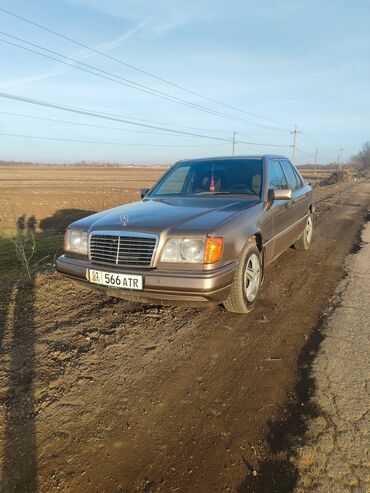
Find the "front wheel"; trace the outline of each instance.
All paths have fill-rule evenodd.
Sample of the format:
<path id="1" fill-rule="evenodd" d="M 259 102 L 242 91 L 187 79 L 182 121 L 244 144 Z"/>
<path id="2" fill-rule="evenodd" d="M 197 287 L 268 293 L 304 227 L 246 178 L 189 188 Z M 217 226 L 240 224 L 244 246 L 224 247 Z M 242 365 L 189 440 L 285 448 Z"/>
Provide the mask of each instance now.
<path id="1" fill-rule="evenodd" d="M 236 313 L 249 313 L 253 308 L 260 289 L 262 278 L 262 266 L 261 255 L 255 243 L 250 240 L 246 245 L 241 255 L 239 265 L 235 273 L 229 296 L 223 304 L 228 311 Z"/>
<path id="2" fill-rule="evenodd" d="M 308 250 L 310 246 L 312 241 L 313 229 L 313 217 L 311 213 L 309 213 L 306 223 L 304 231 L 301 236 L 294 244 L 294 248 L 300 250 Z"/>

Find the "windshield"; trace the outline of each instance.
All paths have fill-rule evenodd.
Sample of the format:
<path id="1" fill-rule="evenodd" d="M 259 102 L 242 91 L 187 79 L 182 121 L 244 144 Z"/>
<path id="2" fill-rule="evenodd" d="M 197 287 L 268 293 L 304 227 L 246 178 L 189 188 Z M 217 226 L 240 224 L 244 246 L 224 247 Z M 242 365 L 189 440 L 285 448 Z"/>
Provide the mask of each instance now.
<path id="1" fill-rule="evenodd" d="M 243 194 L 247 195 L 260 196 L 262 180 L 262 164 L 261 159 L 219 159 L 211 160 L 182 162 L 175 166 L 154 188 L 150 195 L 153 197 L 165 195 L 206 195 L 229 194 Z"/>

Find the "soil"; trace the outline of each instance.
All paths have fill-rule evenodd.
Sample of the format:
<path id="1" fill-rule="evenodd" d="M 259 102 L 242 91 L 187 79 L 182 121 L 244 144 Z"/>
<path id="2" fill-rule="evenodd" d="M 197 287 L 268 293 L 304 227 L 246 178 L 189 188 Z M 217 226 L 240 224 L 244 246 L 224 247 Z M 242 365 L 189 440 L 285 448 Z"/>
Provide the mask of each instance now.
<path id="1" fill-rule="evenodd" d="M 149 187 L 166 171 L 164 167 L 144 167 L 140 170 L 136 167 L 123 167 L 117 168 L 61 166 L 29 166 L 20 167 L 0 166 L 0 229 L 14 228 L 19 218 L 25 215 L 39 225 L 41 229 L 64 229 L 73 220 L 87 215 L 93 212 L 110 208 L 122 203 L 131 202 L 140 199 L 139 189 Z"/>
<path id="2" fill-rule="evenodd" d="M 192 308 L 141 305 L 107 298 L 85 290 L 54 272 L 39 273 L 30 280 L 20 282 L 8 277 L 1 283 L 0 338 L 0 424 L 1 483 L 3 492 L 145 492 L 216 493 L 226 491 L 241 493 L 292 492 L 297 482 L 298 470 L 291 460 L 290 435 L 302 435 L 300 415 L 305 413 L 305 401 L 309 394 L 298 389 L 310 387 L 309 374 L 301 371 L 311 357 L 307 348 L 334 291 L 344 273 L 344 258 L 356 242 L 370 196 L 370 183 L 357 182 L 316 189 L 317 216 L 314 242 L 309 252 L 287 251 L 267 270 L 261 296 L 255 310 L 247 316 L 227 313 L 222 307 Z"/>

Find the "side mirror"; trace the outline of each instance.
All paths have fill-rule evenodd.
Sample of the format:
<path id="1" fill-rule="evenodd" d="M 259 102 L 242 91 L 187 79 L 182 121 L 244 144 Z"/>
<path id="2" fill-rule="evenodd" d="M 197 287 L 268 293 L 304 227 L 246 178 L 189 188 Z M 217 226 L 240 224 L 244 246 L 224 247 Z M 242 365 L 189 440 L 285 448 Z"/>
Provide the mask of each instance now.
<path id="1" fill-rule="evenodd" d="M 274 190 L 270 190 L 271 195 L 270 195 L 272 200 L 291 200 L 292 196 L 292 190 L 290 189 L 276 189 Z"/>
<path id="2" fill-rule="evenodd" d="M 144 198 L 149 191 L 151 189 L 147 188 L 144 188 L 140 190 L 141 199 L 142 198 Z"/>

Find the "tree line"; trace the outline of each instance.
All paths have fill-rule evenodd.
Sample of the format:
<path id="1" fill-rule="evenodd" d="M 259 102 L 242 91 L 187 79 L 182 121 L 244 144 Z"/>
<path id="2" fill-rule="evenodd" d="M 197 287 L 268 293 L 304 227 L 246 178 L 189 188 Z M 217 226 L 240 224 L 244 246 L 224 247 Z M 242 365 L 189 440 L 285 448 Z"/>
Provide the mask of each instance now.
<path id="1" fill-rule="evenodd" d="M 365 143 L 364 143 L 361 150 L 351 158 L 352 162 L 357 166 L 361 168 L 363 168 L 367 170 L 370 170 L 370 143 L 369 141 Z"/>

